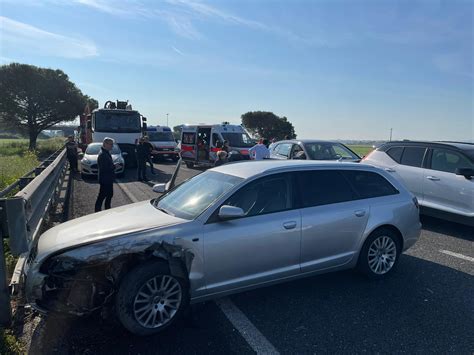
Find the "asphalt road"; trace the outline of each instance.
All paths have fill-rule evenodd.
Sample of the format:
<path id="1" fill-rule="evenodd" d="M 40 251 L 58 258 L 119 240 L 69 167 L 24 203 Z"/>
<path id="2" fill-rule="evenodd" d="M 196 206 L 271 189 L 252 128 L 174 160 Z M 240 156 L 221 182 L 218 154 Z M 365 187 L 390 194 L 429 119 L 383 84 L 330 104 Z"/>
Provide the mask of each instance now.
<path id="1" fill-rule="evenodd" d="M 247 292 L 224 299 L 234 309 L 225 311 L 221 301 L 194 305 L 187 317 L 170 329 L 159 335 L 143 338 L 133 336 L 115 322 L 104 321 L 99 317 L 60 319 L 50 317 L 46 319 L 44 330 L 47 347 L 43 351 L 48 352 L 88 354 L 99 353 L 138 353 L 142 354 L 171 353 L 253 353 L 261 342 L 263 351 L 276 351 L 282 353 L 441 353 L 472 354 L 474 350 L 474 235 L 472 228 L 424 216 L 422 236 L 415 246 L 402 255 L 398 269 L 391 277 L 377 282 L 369 281 L 352 271 L 332 273 Z M 174 164 L 154 164 L 159 170 L 150 183 L 136 182 L 133 171 L 129 171 L 115 188 L 112 207 L 130 203 L 130 194 L 136 200 L 146 200 L 155 195 L 151 189 L 153 183 L 168 181 L 174 169 Z M 99 186 L 92 180 L 75 180 L 71 212 L 75 218 L 92 212 Z M 178 178 L 178 183 L 201 172 L 182 166 Z M 244 318 L 240 323 L 234 316 Z"/>

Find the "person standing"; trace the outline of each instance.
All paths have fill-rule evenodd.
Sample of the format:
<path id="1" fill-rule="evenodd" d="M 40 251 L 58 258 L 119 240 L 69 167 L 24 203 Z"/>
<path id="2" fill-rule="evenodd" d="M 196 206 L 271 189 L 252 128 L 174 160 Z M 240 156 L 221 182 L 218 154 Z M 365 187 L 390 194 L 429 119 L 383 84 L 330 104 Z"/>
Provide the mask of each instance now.
<path id="1" fill-rule="evenodd" d="M 260 139 L 258 144 L 249 149 L 249 152 L 251 159 L 256 160 L 269 159 L 270 157 L 270 152 L 269 150 L 264 143 L 264 139 Z"/>
<path id="2" fill-rule="evenodd" d="M 102 205 L 105 199 L 105 209 L 111 209 L 111 200 L 113 196 L 113 184 L 115 177 L 115 168 L 110 152 L 112 149 L 115 141 L 111 138 L 105 137 L 102 144 L 101 150 L 98 156 L 98 178 L 100 186 L 99 194 L 96 200 L 95 207 L 95 212 L 101 211 Z"/>
<path id="3" fill-rule="evenodd" d="M 146 164 L 147 160 L 150 155 L 150 151 L 148 146 L 145 144 L 145 140 L 142 136 L 139 140 L 135 150 L 136 150 L 137 166 L 137 177 L 138 181 L 148 181 L 146 174 Z"/>
<path id="4" fill-rule="evenodd" d="M 77 173 L 78 171 L 78 146 L 74 139 L 74 135 L 69 135 L 65 145 L 66 149 L 66 155 L 69 162 L 70 168 L 70 169 L 73 173 Z"/>
<path id="5" fill-rule="evenodd" d="M 154 171 L 154 167 L 152 159 L 152 153 L 150 152 L 154 151 L 154 147 L 152 143 L 149 142 L 149 138 L 150 137 L 146 136 L 144 138 L 144 143 L 143 143 L 147 149 L 148 149 L 149 153 L 147 157 L 146 162 L 148 162 L 150 166 L 150 171 L 152 175 L 156 175 Z"/>

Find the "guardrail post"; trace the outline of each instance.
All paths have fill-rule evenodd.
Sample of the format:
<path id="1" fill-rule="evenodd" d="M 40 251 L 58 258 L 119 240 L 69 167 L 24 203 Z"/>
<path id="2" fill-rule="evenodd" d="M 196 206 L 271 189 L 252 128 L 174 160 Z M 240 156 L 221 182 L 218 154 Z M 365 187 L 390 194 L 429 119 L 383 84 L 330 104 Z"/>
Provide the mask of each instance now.
<path id="1" fill-rule="evenodd" d="M 7 281 L 7 274 L 5 258 L 4 250 L 3 245 L 3 237 L 0 229 L 0 325 L 5 326 L 10 325 L 11 321 L 11 314 L 10 295 L 8 286 Z"/>

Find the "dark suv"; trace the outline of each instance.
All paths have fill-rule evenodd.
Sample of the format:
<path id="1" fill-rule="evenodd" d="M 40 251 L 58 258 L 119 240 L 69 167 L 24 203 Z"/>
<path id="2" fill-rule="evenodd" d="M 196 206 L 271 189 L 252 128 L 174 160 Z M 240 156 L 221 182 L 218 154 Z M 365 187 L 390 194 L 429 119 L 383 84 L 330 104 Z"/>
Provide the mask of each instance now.
<path id="1" fill-rule="evenodd" d="M 383 144 L 364 158 L 362 162 L 383 168 L 400 179 L 417 198 L 422 208 L 421 212 L 474 226 L 474 143 L 452 142 L 394 141 Z"/>

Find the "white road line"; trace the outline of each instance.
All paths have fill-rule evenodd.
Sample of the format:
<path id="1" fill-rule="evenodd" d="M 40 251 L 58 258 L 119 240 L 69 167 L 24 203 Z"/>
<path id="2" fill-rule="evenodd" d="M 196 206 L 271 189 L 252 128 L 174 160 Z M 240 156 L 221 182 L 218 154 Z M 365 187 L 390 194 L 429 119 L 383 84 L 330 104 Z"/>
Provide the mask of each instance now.
<path id="1" fill-rule="evenodd" d="M 472 262 L 474 262 L 474 258 L 472 257 L 466 256 L 462 254 L 456 253 L 450 251 L 444 250 L 438 250 L 442 253 L 459 258 L 465 260 Z"/>
<path id="2" fill-rule="evenodd" d="M 231 323 L 237 329 L 247 342 L 257 354 L 280 354 L 276 349 L 250 321 L 243 312 L 239 310 L 235 304 L 228 298 L 223 298 L 215 301 L 219 307 Z"/>
<path id="3" fill-rule="evenodd" d="M 117 184 L 123 191 L 131 201 L 135 203 L 140 201 L 137 199 L 130 191 L 126 185 L 119 180 L 115 180 L 117 181 Z"/>

